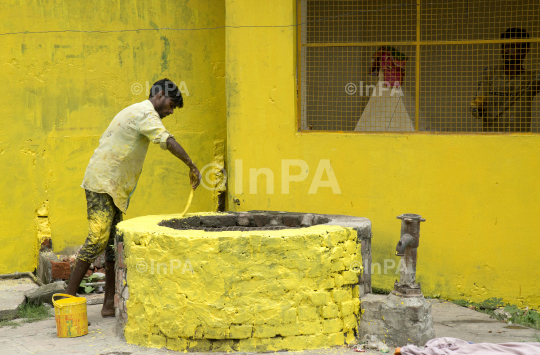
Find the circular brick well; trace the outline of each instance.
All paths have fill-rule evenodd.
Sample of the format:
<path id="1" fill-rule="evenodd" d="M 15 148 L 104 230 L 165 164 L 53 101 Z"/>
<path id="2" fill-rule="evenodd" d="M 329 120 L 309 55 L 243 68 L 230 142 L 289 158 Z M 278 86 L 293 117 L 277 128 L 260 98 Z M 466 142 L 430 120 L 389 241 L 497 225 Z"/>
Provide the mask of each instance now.
<path id="1" fill-rule="evenodd" d="M 117 275 L 115 304 L 118 326 L 129 343 L 152 347 L 164 347 L 179 351 L 267 351 L 312 349 L 341 345 L 354 340 L 359 316 L 359 298 L 370 286 L 366 273 L 360 272 L 370 255 L 371 226 L 369 220 L 357 217 L 262 211 L 253 211 L 242 213 L 209 213 L 191 214 L 181 219 L 178 215 L 138 217 L 118 224 L 116 269 Z"/>

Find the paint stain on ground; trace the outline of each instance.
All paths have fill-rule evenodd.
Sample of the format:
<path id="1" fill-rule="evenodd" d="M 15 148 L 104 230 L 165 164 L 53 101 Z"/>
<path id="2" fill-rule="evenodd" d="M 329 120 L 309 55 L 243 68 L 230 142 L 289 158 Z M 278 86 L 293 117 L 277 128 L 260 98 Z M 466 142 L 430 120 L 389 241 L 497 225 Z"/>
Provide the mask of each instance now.
<path id="1" fill-rule="evenodd" d="M 503 328 L 510 329 L 530 329 L 528 328 L 523 326 L 517 325 L 509 325 L 511 326 L 506 326 Z"/>

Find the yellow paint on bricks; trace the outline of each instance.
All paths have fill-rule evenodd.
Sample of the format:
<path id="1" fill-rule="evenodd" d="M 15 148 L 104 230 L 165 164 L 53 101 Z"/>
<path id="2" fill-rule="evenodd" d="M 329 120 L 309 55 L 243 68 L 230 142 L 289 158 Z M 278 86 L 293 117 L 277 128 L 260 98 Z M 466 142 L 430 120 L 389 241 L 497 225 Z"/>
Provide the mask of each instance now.
<path id="1" fill-rule="evenodd" d="M 292 323 L 290 324 L 283 324 L 276 327 L 276 334 L 278 334 L 282 336 L 282 337 L 299 335 L 300 333 L 299 323 Z"/>
<path id="2" fill-rule="evenodd" d="M 346 316 L 353 314 L 357 306 L 357 305 L 355 301 L 357 301 L 354 299 L 350 301 L 341 302 L 340 304 L 340 308 L 341 314 L 343 317 Z"/>
<path id="3" fill-rule="evenodd" d="M 339 346 L 343 345 L 345 340 L 344 335 L 344 334 L 340 332 L 341 333 L 334 333 L 328 334 L 328 345 L 331 346 Z"/>
<path id="4" fill-rule="evenodd" d="M 339 316 L 339 310 L 337 305 L 335 304 L 332 304 L 322 307 L 322 317 L 326 319 L 329 318 L 335 318 Z"/>
<path id="5" fill-rule="evenodd" d="M 306 321 L 300 322 L 299 327 L 300 333 L 304 335 L 308 335 L 321 334 L 322 332 L 322 326 L 321 321 L 317 320 L 315 321 Z"/>
<path id="6" fill-rule="evenodd" d="M 178 218 L 178 214 L 140 217 L 125 221 L 118 225 L 119 233 L 123 234 L 124 261 L 127 266 L 127 282 L 130 288 L 130 297 L 127 309 L 128 319 L 125 329 L 126 340 L 137 345 L 160 347 L 170 344 L 176 351 L 187 350 L 229 349 L 231 339 L 238 340 L 234 347 L 234 351 L 259 351 L 309 349 L 329 346 L 327 334 L 341 333 L 345 337 L 344 320 L 339 314 L 338 306 L 332 303 L 333 318 L 325 321 L 322 315 L 331 300 L 352 302 L 352 286 L 333 286 L 326 290 L 323 282 L 339 272 L 332 272 L 331 265 L 321 266 L 320 260 L 324 257 L 330 258 L 333 250 L 322 247 L 322 243 L 331 239 L 335 247 L 342 248 L 344 257 L 361 261 L 361 256 L 356 254 L 357 249 L 346 248 L 345 243 L 351 235 L 355 243 L 356 233 L 348 228 L 318 225 L 306 228 L 271 231 L 225 232 L 206 232 L 198 230 L 177 230 L 157 225 L 164 219 Z M 190 261 L 194 272 L 183 272 L 182 266 L 186 260 Z M 283 293 L 282 280 L 297 280 L 286 284 L 289 292 Z M 333 336 L 332 344 L 339 342 L 339 337 Z M 317 277 L 309 271 L 318 269 Z M 354 303 L 357 313 L 360 303 Z M 214 213 L 204 213 L 198 215 L 217 215 Z M 141 264 L 146 267 L 141 273 Z M 175 342 L 169 339 L 184 339 Z M 158 295 L 154 289 L 161 289 Z"/>
<path id="7" fill-rule="evenodd" d="M 235 339 L 243 339 L 251 337 L 252 332 L 253 328 L 251 325 L 231 325 L 230 328 L 229 337 Z"/>
<path id="8" fill-rule="evenodd" d="M 353 314 L 346 315 L 348 316 L 343 317 L 343 330 L 346 331 L 350 331 L 356 329 L 358 324 L 356 316 Z"/>
<path id="9" fill-rule="evenodd" d="M 298 308 L 298 312 L 299 316 L 298 317 L 300 321 L 308 321 L 313 320 L 318 318 L 317 309 L 316 307 L 308 306 L 303 306 Z"/>
<path id="10" fill-rule="evenodd" d="M 338 318 L 333 318 L 335 319 L 331 319 L 325 320 L 323 322 L 323 329 L 325 333 L 333 333 L 340 332 L 343 328 L 343 320 Z"/>

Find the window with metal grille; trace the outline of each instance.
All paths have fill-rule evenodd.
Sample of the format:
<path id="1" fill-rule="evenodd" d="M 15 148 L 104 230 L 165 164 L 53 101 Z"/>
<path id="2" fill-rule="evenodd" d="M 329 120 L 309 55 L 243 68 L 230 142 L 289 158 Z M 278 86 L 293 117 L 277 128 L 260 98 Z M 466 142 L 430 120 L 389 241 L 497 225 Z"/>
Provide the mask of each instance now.
<path id="1" fill-rule="evenodd" d="M 509 1 L 483 0 L 396 0 L 336 1 L 297 0 L 297 38 L 298 130 L 305 131 L 413 132 L 493 133 L 540 132 L 540 66 L 539 57 L 540 27 L 540 1 L 534 0 Z"/>

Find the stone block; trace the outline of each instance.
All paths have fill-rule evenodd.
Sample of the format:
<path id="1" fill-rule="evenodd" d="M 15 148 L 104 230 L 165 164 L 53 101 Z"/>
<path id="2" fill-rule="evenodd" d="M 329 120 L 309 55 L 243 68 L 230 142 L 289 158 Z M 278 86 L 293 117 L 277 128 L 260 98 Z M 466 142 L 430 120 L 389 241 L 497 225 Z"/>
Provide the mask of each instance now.
<path id="1" fill-rule="evenodd" d="M 307 307 L 303 306 L 305 307 L 299 307 L 298 309 L 299 317 L 298 317 L 300 321 L 307 321 L 314 320 L 318 318 L 318 314 L 317 309 L 316 307 Z"/>
<path id="2" fill-rule="evenodd" d="M 290 227 L 297 227 L 300 225 L 301 221 L 300 222 L 301 216 L 295 215 L 286 215 L 282 216 L 283 225 Z"/>
<path id="3" fill-rule="evenodd" d="M 295 308 L 291 308 L 289 309 L 284 311 L 283 313 L 283 317 L 282 322 L 285 323 L 292 323 L 296 322 L 297 318 L 297 309 Z"/>
<path id="4" fill-rule="evenodd" d="M 321 291 L 317 292 L 310 292 L 309 296 L 311 303 L 315 306 L 320 306 L 325 305 L 328 301 L 328 293 L 324 291 Z"/>
<path id="5" fill-rule="evenodd" d="M 31 280 L 27 278 L 22 278 L 13 280 L 9 279 L 0 279 L 0 320 L 7 319 L 14 319 L 17 315 L 17 311 L 19 306 L 25 303 L 26 300 L 25 293 L 29 293 L 38 288 L 38 286 Z"/>
<path id="6" fill-rule="evenodd" d="M 342 317 L 343 317 L 356 313 L 355 309 L 359 303 L 358 300 L 351 300 L 349 301 L 341 302 L 339 305 Z"/>
<path id="7" fill-rule="evenodd" d="M 151 334 L 148 340 L 150 347 L 161 348 L 166 346 L 167 340 L 165 336 L 157 334 Z"/>
<path id="8" fill-rule="evenodd" d="M 258 347 L 260 344 L 260 339 L 258 338 L 251 338 L 247 339 L 243 339 L 239 341 L 235 348 L 236 351 L 249 352 L 256 352 L 260 349 Z"/>
<path id="9" fill-rule="evenodd" d="M 413 344 L 419 346 L 424 346 L 427 341 L 435 337 L 431 312 L 431 305 L 422 297 L 399 297 L 393 294 L 386 296 L 368 294 L 361 299 L 361 308 L 363 312 L 359 325 L 358 331 L 361 336 L 369 336 L 374 335 L 381 339 L 385 339 L 387 345 L 392 346 L 399 346 L 405 344 Z"/>
<path id="10" fill-rule="evenodd" d="M 351 240 L 347 240 L 344 244 L 344 247 L 347 254 L 352 254 L 356 253 L 357 249 L 357 244 L 355 241 Z"/>
<path id="11" fill-rule="evenodd" d="M 307 348 L 307 344 L 308 338 L 307 336 L 289 336 L 283 338 L 283 347 L 288 350 L 304 350 Z"/>
<path id="12" fill-rule="evenodd" d="M 229 334 L 229 328 L 221 328 L 209 327 L 205 327 L 204 330 L 204 337 L 208 339 L 224 339 L 228 338 Z"/>
<path id="13" fill-rule="evenodd" d="M 275 327 L 276 334 L 278 334 L 284 337 L 287 336 L 294 336 L 300 334 L 300 330 L 299 325 L 298 323 L 293 323 L 289 324 L 283 324 Z"/>
<path id="14" fill-rule="evenodd" d="M 254 222 L 257 227 L 262 227 L 266 226 L 269 222 L 269 218 L 267 215 L 263 214 L 253 214 L 253 218 Z"/>
<path id="15" fill-rule="evenodd" d="M 338 259 L 343 258 L 344 254 L 344 250 L 341 246 L 337 246 L 333 248 L 331 254 L 331 260 L 334 260 Z"/>
<path id="16" fill-rule="evenodd" d="M 320 322 L 318 321 L 314 321 L 310 322 L 300 322 L 299 327 L 300 333 L 304 335 L 309 335 L 322 333 L 322 326 Z"/>
<path id="17" fill-rule="evenodd" d="M 352 298 L 352 294 L 351 291 L 345 290 L 333 290 L 332 292 L 334 301 L 337 303 L 349 300 Z"/>
<path id="18" fill-rule="evenodd" d="M 240 214 L 237 219 L 237 222 L 239 226 L 241 226 L 245 227 L 249 226 L 250 222 L 249 215 L 247 214 Z"/>
<path id="19" fill-rule="evenodd" d="M 339 310 L 337 305 L 335 304 L 330 304 L 330 305 L 322 307 L 322 311 L 321 313 L 322 317 L 326 319 L 329 318 L 337 318 L 339 315 Z"/>
<path id="20" fill-rule="evenodd" d="M 212 352 L 217 352 L 226 353 L 233 352 L 234 341 L 232 340 L 216 340 L 218 341 L 213 341 L 212 348 Z"/>
<path id="21" fill-rule="evenodd" d="M 355 315 L 353 314 L 351 314 L 343 318 L 343 331 L 345 331 L 346 332 L 357 328 L 357 320 Z"/>
<path id="22" fill-rule="evenodd" d="M 338 288 L 344 285 L 346 282 L 344 278 L 341 274 L 334 274 L 334 279 L 335 287 L 339 287 Z"/>
<path id="23" fill-rule="evenodd" d="M 274 351 L 283 350 L 283 339 L 280 337 L 275 337 L 273 338 L 263 338 L 257 339 L 258 344 L 257 345 L 257 352 L 267 352 Z"/>
<path id="24" fill-rule="evenodd" d="M 332 272 L 337 272 L 345 270 L 345 265 L 342 259 L 337 259 L 339 260 L 335 260 L 332 264 L 331 269 Z"/>
<path id="25" fill-rule="evenodd" d="M 343 321 L 339 318 L 333 318 L 335 319 L 331 319 L 325 320 L 323 322 L 323 329 L 324 333 L 335 333 L 340 332 L 343 328 Z"/>
<path id="26" fill-rule="evenodd" d="M 359 277 L 360 273 L 357 273 L 353 271 L 343 271 L 342 274 L 344 280 L 344 284 L 357 284 L 359 281 Z"/>
<path id="27" fill-rule="evenodd" d="M 124 300 L 128 300 L 129 298 L 129 288 L 126 284 L 126 286 L 124 286 L 124 288 L 122 292 L 122 297 Z"/>
<path id="28" fill-rule="evenodd" d="M 302 227 L 309 227 L 313 225 L 313 220 L 314 216 L 311 214 L 304 214 L 301 219 L 300 224 Z"/>
<path id="29" fill-rule="evenodd" d="M 67 286 L 64 281 L 59 281 L 42 286 L 26 294 L 27 302 L 38 305 L 45 303 L 52 304 L 52 296 L 56 293 L 65 293 Z"/>
<path id="30" fill-rule="evenodd" d="M 321 289 L 331 289 L 335 287 L 335 282 L 333 277 L 328 277 L 320 282 L 319 287 Z"/>
<path id="31" fill-rule="evenodd" d="M 229 227 L 236 226 L 237 224 L 237 220 L 236 216 L 232 215 L 218 215 L 217 218 L 221 223 L 223 227 Z"/>
<path id="32" fill-rule="evenodd" d="M 234 339 L 243 339 L 250 338 L 252 333 L 253 329 L 251 325 L 233 325 L 230 327 L 229 334 L 229 338 Z"/>
<path id="33" fill-rule="evenodd" d="M 252 314 L 251 314 L 244 310 L 239 310 L 238 313 L 234 314 L 233 318 L 232 323 L 237 324 L 241 324 L 246 323 L 253 318 Z"/>
<path id="34" fill-rule="evenodd" d="M 271 216 L 270 219 L 269 225 L 272 226 L 278 226 L 283 224 L 282 217 L 280 216 Z"/>
<path id="35" fill-rule="evenodd" d="M 340 346 L 344 345 L 345 339 L 344 334 L 341 332 L 337 333 L 332 333 L 327 336 L 328 341 L 327 345 L 330 346 Z"/>
<path id="36" fill-rule="evenodd" d="M 221 221 L 220 221 L 216 218 L 213 217 L 215 216 L 201 216 L 201 218 L 202 226 L 207 227 L 211 227 L 215 228 L 222 227 Z"/>
<path id="37" fill-rule="evenodd" d="M 189 342 L 189 346 L 188 350 L 190 351 L 197 352 L 203 352 L 210 351 L 212 347 L 212 343 L 210 340 L 206 339 L 198 339 L 196 340 L 190 340 Z"/>
<path id="38" fill-rule="evenodd" d="M 36 272 L 36 276 L 38 277 L 46 284 L 50 283 L 52 280 L 52 266 L 50 260 L 46 258 L 46 256 L 41 253 L 40 252 L 39 259 L 39 263 Z"/>
<path id="39" fill-rule="evenodd" d="M 179 338 L 168 338 L 167 341 L 167 348 L 179 352 L 187 350 L 188 347 L 188 343 L 187 339 Z"/>
<path id="40" fill-rule="evenodd" d="M 254 330 L 253 337 L 258 338 L 265 338 L 274 337 L 276 333 L 275 332 L 275 327 L 271 325 L 259 325 L 254 327 Z"/>

